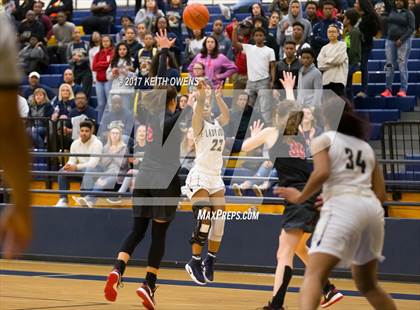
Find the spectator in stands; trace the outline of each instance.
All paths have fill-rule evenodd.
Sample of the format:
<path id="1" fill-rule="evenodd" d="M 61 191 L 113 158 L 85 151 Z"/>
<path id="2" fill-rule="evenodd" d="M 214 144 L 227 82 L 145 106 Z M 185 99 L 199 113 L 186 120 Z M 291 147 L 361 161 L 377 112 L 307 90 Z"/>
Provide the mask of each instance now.
<path id="1" fill-rule="evenodd" d="M 313 28 L 320 20 L 317 14 L 318 8 L 318 6 L 317 2 L 310 0 L 311 1 L 307 1 L 305 7 L 305 12 L 306 18 L 311 24 Z"/>
<path id="2" fill-rule="evenodd" d="M 169 23 L 169 28 L 168 26 L 169 31 L 174 33 L 177 37 L 181 39 L 182 37 L 182 22 L 183 10 L 182 1 L 180 0 L 169 0 L 168 3 L 165 14 L 167 16 Z"/>
<path id="3" fill-rule="evenodd" d="M 224 19 L 230 20 L 235 13 L 240 9 L 245 7 L 249 7 L 249 11 L 252 15 L 248 18 L 250 19 L 254 18 L 256 16 L 261 16 L 265 17 L 264 10 L 262 6 L 261 1 L 257 0 L 241 0 L 236 3 L 236 4 L 232 6 L 228 6 L 223 4 L 219 4 L 219 7 L 223 16 L 226 18 Z M 267 23 L 265 26 L 267 26 L 268 22 Z"/>
<path id="4" fill-rule="evenodd" d="M 144 43 L 144 38 L 147 32 L 152 33 L 149 31 L 147 31 L 146 26 L 144 23 L 140 23 L 136 25 L 137 35 L 137 40 L 142 46 L 146 45 Z"/>
<path id="5" fill-rule="evenodd" d="M 237 66 L 224 55 L 219 52 L 219 48 L 217 39 L 212 36 L 208 36 L 205 40 L 201 51 L 193 60 L 188 68 L 189 72 L 192 73 L 192 68 L 196 62 L 200 62 L 204 64 L 205 68 L 205 75 L 208 79 L 212 81 L 214 89 L 215 88 L 224 83 L 225 79 L 229 77 L 237 71 Z"/>
<path id="6" fill-rule="evenodd" d="M 40 39 L 36 33 L 32 33 L 30 37 L 29 41 L 25 46 L 19 53 L 19 61 L 24 70 L 25 74 L 35 71 L 43 71 L 48 65 L 48 54 L 47 50 Z"/>
<path id="7" fill-rule="evenodd" d="M 44 89 L 40 88 L 36 88 L 34 92 L 33 97 L 28 100 L 30 102 L 28 118 L 50 118 L 53 112 L 53 108 L 46 93 Z M 29 127 L 31 133 L 32 139 L 33 144 L 36 149 L 41 149 L 45 147 L 44 141 L 48 133 L 48 120 L 36 119 L 38 120 L 33 120 L 29 123 L 33 126 Z"/>
<path id="8" fill-rule="evenodd" d="M 54 92 L 50 87 L 46 85 L 40 84 L 40 77 L 41 77 L 39 73 L 34 71 L 35 72 L 31 72 L 28 76 L 28 81 L 29 87 L 24 90 L 23 96 L 27 99 L 32 95 L 35 89 L 40 88 L 44 89 L 46 91 L 47 95 L 48 98 L 52 98 L 56 97 Z"/>
<path id="9" fill-rule="evenodd" d="M 334 16 L 333 18 L 333 12 L 335 8 L 335 4 L 332 0 L 327 0 L 323 2 L 322 11 L 324 15 L 324 19 L 317 23 L 314 27 L 312 32 L 311 41 L 310 45 L 314 50 L 317 56 L 318 55 L 322 47 L 329 43 L 328 35 L 327 34 L 327 30 L 331 24 L 336 26 L 339 31 L 339 36 L 342 31 L 342 23 L 338 21 Z"/>
<path id="10" fill-rule="evenodd" d="M 378 32 L 380 27 L 380 23 L 378 15 L 375 11 L 371 1 L 367 0 L 356 0 L 354 7 L 358 12 L 361 17 L 360 22 L 358 26 L 362 35 L 361 58 L 361 63 L 360 67 L 361 73 L 361 91 L 355 96 L 360 97 L 367 97 L 368 77 L 368 60 L 372 50 L 373 46 L 373 39 Z"/>
<path id="11" fill-rule="evenodd" d="M 81 34 L 79 29 L 75 28 L 73 32 L 73 41 L 69 43 L 67 51 L 67 60 L 74 74 L 75 83 L 83 85 L 83 89 L 87 96 L 89 96 L 92 85 L 92 75 L 89 64 L 89 58 L 88 54 L 89 48 L 89 44 L 86 42 L 81 40 Z"/>
<path id="12" fill-rule="evenodd" d="M 272 11 L 268 22 L 269 22 L 268 27 L 268 35 L 269 35 L 275 39 L 277 38 L 277 27 L 279 23 L 280 19 L 280 13 L 277 11 Z"/>
<path id="13" fill-rule="evenodd" d="M 134 92 L 133 86 L 128 83 L 127 79 L 135 76 L 133 65 L 133 61 L 129 53 L 129 48 L 127 44 L 122 42 L 116 46 L 114 54 L 109 67 L 106 72 L 107 80 L 112 82 L 110 93 L 113 95 L 117 94 L 121 96 L 125 108 L 130 111 L 133 111 L 132 102 L 132 96 Z"/>
<path id="14" fill-rule="evenodd" d="M 229 124 L 226 129 L 226 137 L 235 137 L 239 140 L 243 140 L 247 132 L 251 117 L 251 115 L 254 120 L 255 116 L 252 113 L 253 109 L 248 103 L 248 95 L 245 91 L 241 91 L 233 97 L 233 101 L 232 110 Z"/>
<path id="15" fill-rule="evenodd" d="M 158 50 L 154 45 L 154 40 L 153 35 L 149 32 L 147 32 L 144 37 L 144 47 L 138 51 L 138 54 L 134 57 L 134 61 L 133 66 L 136 71 L 137 69 L 139 80 L 143 83 L 139 83 L 135 88 L 140 89 L 146 89 L 149 87 L 144 84 L 145 78 L 149 76 L 149 72 L 151 68 L 152 60 L 156 55 Z"/>
<path id="16" fill-rule="evenodd" d="M 115 0 L 93 0 L 91 7 L 92 16 L 85 18 L 81 23 L 86 34 L 90 34 L 94 31 L 97 31 L 102 34 L 109 34 L 111 31 L 111 27 L 115 20 L 116 10 L 117 8 Z"/>
<path id="17" fill-rule="evenodd" d="M 113 125 L 110 129 L 107 136 L 107 142 L 103 148 L 102 154 L 107 155 L 112 155 L 118 157 L 101 157 L 99 161 L 98 168 L 103 172 L 110 175 L 102 176 L 97 179 L 93 187 L 93 191 L 100 191 L 114 189 L 116 183 L 121 183 L 124 177 L 121 177 L 120 174 L 126 174 L 128 170 L 128 159 L 124 156 L 127 151 L 127 147 L 122 138 L 122 128 L 117 125 Z M 96 196 L 88 195 L 84 197 L 73 197 L 78 205 L 89 207 L 94 207 L 96 200 Z"/>
<path id="18" fill-rule="evenodd" d="M 411 9 L 415 17 L 415 27 L 416 31 L 415 36 L 416 38 L 420 38 L 420 1 L 417 0 L 415 3 L 414 7 Z"/>
<path id="19" fill-rule="evenodd" d="M 44 3 L 41 1 L 36 1 L 33 6 L 33 10 L 37 19 L 43 26 L 46 39 L 49 40 L 54 32 L 52 30 L 53 26 L 49 17 L 42 12 L 43 6 L 44 8 Z"/>
<path id="20" fill-rule="evenodd" d="M 296 22 L 293 24 L 293 28 L 292 39 L 296 44 L 296 54 L 299 55 L 300 55 L 300 51 L 304 48 L 309 48 L 311 47 L 309 43 L 305 40 L 303 36 L 304 31 L 304 27 L 300 22 Z"/>
<path id="21" fill-rule="evenodd" d="M 46 43 L 45 37 L 45 33 L 43 24 L 37 20 L 34 11 L 30 10 L 28 10 L 26 14 L 26 18 L 20 22 L 18 29 L 19 37 L 22 44 L 29 42 L 30 37 L 35 34 L 42 40 L 40 41 L 45 41 Z"/>
<path id="22" fill-rule="evenodd" d="M 291 0 L 289 8 L 289 13 L 286 18 L 279 22 L 277 32 L 277 42 L 280 47 L 283 47 L 285 41 L 292 40 L 293 30 L 293 24 L 296 22 L 300 22 L 304 27 L 303 40 L 306 41 L 310 36 L 312 31 L 312 27 L 310 22 L 304 18 L 303 19 L 303 14 L 301 8 L 300 2 L 297 0 Z M 282 49 L 280 49 L 280 58 L 283 58 L 283 54 Z"/>
<path id="23" fill-rule="evenodd" d="M 264 45 L 274 50 L 276 57 L 276 61 L 280 60 L 279 59 L 279 47 L 277 43 L 275 38 L 274 38 L 266 32 L 264 43 Z M 252 23 L 253 21 L 253 29 L 261 28 L 267 31 L 267 27 L 264 26 L 265 19 L 260 16 L 256 16 L 258 17 L 253 18 Z M 251 44 L 254 44 L 253 40 L 251 40 Z"/>
<path id="24" fill-rule="evenodd" d="M 66 174 L 66 172 L 93 172 L 98 170 L 97 168 L 100 158 L 91 156 L 71 156 L 65 165 L 59 170 L 64 174 L 58 175 L 58 184 L 61 191 L 69 190 L 69 183 L 70 179 L 75 179 L 80 180 L 81 177 L 72 177 Z M 90 121 L 84 121 L 80 123 L 80 130 L 79 137 L 71 144 L 70 153 L 77 154 L 88 154 L 93 155 L 102 153 L 103 146 L 101 141 L 94 135 L 94 124 Z M 93 176 L 85 175 L 81 186 L 81 190 L 89 190 L 93 187 L 94 181 Z M 67 194 L 60 194 L 60 198 L 56 205 L 58 207 L 68 207 L 68 201 Z"/>
<path id="25" fill-rule="evenodd" d="M 132 176 L 125 176 L 121 186 L 118 191 L 120 193 L 125 193 L 129 188 L 131 193 L 134 187 L 134 183 L 135 177 L 138 173 L 138 169 L 141 163 L 143 158 L 141 157 L 145 150 L 146 144 L 146 133 L 147 133 L 145 125 L 138 125 L 136 132 L 136 139 L 135 137 L 136 142 L 133 148 L 133 153 L 134 157 L 128 159 L 128 162 L 132 164 L 132 168 L 126 173 Z M 106 200 L 110 203 L 121 203 L 120 199 L 111 198 Z"/>
<path id="26" fill-rule="evenodd" d="M 116 43 L 118 43 L 124 40 L 125 38 L 125 33 L 127 29 L 133 27 L 134 23 L 133 19 L 129 16 L 125 15 L 120 18 L 120 22 L 122 26 L 122 29 L 117 33 L 116 38 Z"/>
<path id="27" fill-rule="evenodd" d="M 123 41 L 127 46 L 129 50 L 129 54 L 132 59 L 133 59 L 138 55 L 138 51 L 143 47 L 136 39 L 136 34 L 135 29 L 134 27 L 130 27 L 126 29 L 125 34 L 125 38 Z"/>
<path id="28" fill-rule="evenodd" d="M 112 85 L 112 81 L 107 79 L 106 72 L 109 66 L 114 55 L 114 48 L 112 40 L 109 35 L 104 35 L 106 36 L 102 36 L 100 48 L 99 52 L 95 55 L 92 66 L 94 72 L 96 72 L 96 76 L 97 80 L 95 85 L 98 104 L 97 108 L 99 119 L 101 119 L 104 111 L 106 107 L 109 94 Z"/>
<path id="29" fill-rule="evenodd" d="M 180 161 L 181 165 L 180 170 L 180 174 L 188 174 L 194 165 L 194 160 L 196 155 L 195 142 L 193 129 L 194 128 L 190 127 L 185 131 L 181 144 L 180 151 Z M 192 157 L 190 158 L 184 158 L 186 157 Z"/>
<path id="30" fill-rule="evenodd" d="M 13 15 L 18 22 L 23 21 L 21 20 L 25 19 L 27 11 L 32 10 L 35 0 L 24 0 L 20 5 L 20 1 L 14 1 L 15 6 L 15 10 L 13 13 Z"/>
<path id="31" fill-rule="evenodd" d="M 319 127 L 317 125 L 316 119 L 314 115 L 314 106 L 313 105 L 302 108 L 303 113 L 304 113 L 301 124 L 299 126 L 299 131 L 305 141 L 305 153 L 307 158 L 311 157 L 310 145 L 313 139 L 322 133 L 322 129 Z"/>
<path id="32" fill-rule="evenodd" d="M 62 83 L 59 88 L 58 95 L 51 103 L 54 109 L 54 113 L 53 113 L 51 118 L 54 122 L 58 119 L 67 119 L 71 111 L 76 107 L 74 98 L 75 98 L 73 90 L 71 86 L 66 83 Z"/>
<path id="33" fill-rule="evenodd" d="M 52 21 L 54 23 L 56 22 L 58 17 L 58 13 L 62 12 L 67 15 L 66 16 L 68 21 L 72 21 L 73 11 L 73 1 L 71 0 L 51 0 L 46 9 L 45 12 L 49 17 Z"/>
<path id="34" fill-rule="evenodd" d="M 237 33 L 238 27 L 238 22 L 234 21 L 233 27 L 232 44 L 234 48 L 245 53 L 247 58 L 247 65 L 248 79 L 246 88 L 249 95 L 250 105 L 257 108 L 261 113 L 266 124 L 271 123 L 271 101 L 270 99 L 271 93 L 268 89 L 272 88 L 274 84 L 275 70 L 275 59 L 274 50 L 265 46 L 264 44 L 265 34 L 265 30 L 261 28 L 254 29 L 252 35 L 255 45 L 245 44 L 239 42 Z M 259 99 L 258 106 L 256 103 L 258 95 Z"/>
<path id="35" fill-rule="evenodd" d="M 385 69 L 386 75 L 386 89 L 381 94 L 381 96 L 386 97 L 392 96 L 392 85 L 394 78 L 394 73 L 397 62 L 400 73 L 401 86 L 396 96 L 403 97 L 407 96 L 408 80 L 408 70 L 407 66 L 411 47 L 411 36 L 413 36 L 415 29 L 415 18 L 413 13 L 408 8 L 408 0 L 397 0 L 392 4 L 389 0 L 385 0 L 385 8 L 388 13 L 387 24 L 388 29 L 385 43 L 386 61 Z"/>
<path id="36" fill-rule="evenodd" d="M 200 62 L 195 62 L 192 68 L 192 72 L 190 74 L 191 77 L 198 78 L 208 79 L 205 75 L 205 66 L 204 64 Z M 192 93 L 193 91 L 197 89 L 198 88 L 194 85 L 188 85 L 188 93 Z M 209 83 L 211 84 L 210 80 Z"/>
<path id="37" fill-rule="evenodd" d="M 144 23 L 147 30 L 153 32 L 158 30 L 155 28 L 155 24 L 158 17 L 164 16 L 164 13 L 159 9 L 157 5 L 156 0 L 146 0 L 145 3 L 144 8 L 139 10 L 136 15 L 135 18 L 135 24 L 137 25 L 140 23 Z"/>
<path id="38" fill-rule="evenodd" d="M 84 90 L 83 89 L 80 85 L 79 85 L 74 82 L 74 75 L 72 70 L 70 69 L 66 69 L 63 74 L 63 82 L 71 86 L 74 95 L 75 94 L 79 92 Z"/>
<path id="39" fill-rule="evenodd" d="M 63 12 L 59 12 L 57 15 L 57 23 L 53 27 L 53 33 L 57 42 L 56 45 L 50 46 L 49 45 L 48 50 L 50 55 L 51 63 L 58 63 L 63 64 L 67 62 L 67 49 L 69 44 L 73 39 L 73 34 L 75 27 L 73 23 L 66 21 L 66 14 Z"/>
<path id="40" fill-rule="evenodd" d="M 233 60 L 233 54 L 231 41 L 229 39 L 224 33 L 224 29 L 223 20 L 220 18 L 216 18 L 213 23 L 212 30 L 213 30 L 211 35 L 217 39 L 219 46 L 219 51 L 227 57 L 228 59 Z"/>
<path id="41" fill-rule="evenodd" d="M 88 105 L 87 95 L 83 92 L 75 93 L 75 103 L 76 107 L 70 111 L 69 116 L 69 120 L 66 125 L 67 129 L 65 134 L 71 134 L 74 141 L 79 135 L 79 124 L 87 119 L 93 120 L 98 125 L 98 115 L 96 111 Z"/>
<path id="42" fill-rule="evenodd" d="M 323 88 L 332 90 L 339 96 L 345 96 L 345 88 L 347 80 L 348 70 L 348 64 L 347 47 L 345 42 L 339 41 L 339 29 L 335 24 L 331 24 L 328 28 L 327 32 L 329 41 L 330 43 L 322 47 L 317 59 L 318 63 L 318 67 L 323 73 Z"/>
<path id="43" fill-rule="evenodd" d="M 273 89 L 283 89 L 283 85 L 280 82 L 280 78 L 283 78 L 283 72 L 291 72 L 298 80 L 299 71 L 301 67 L 301 64 L 296 56 L 296 43 L 290 40 L 285 42 L 283 48 L 285 57 L 277 63 L 275 71 L 275 75 Z M 297 81 L 295 85 L 297 86 Z"/>
<path id="44" fill-rule="evenodd" d="M 352 85 L 353 73 L 359 70 L 360 66 L 361 58 L 361 46 L 362 36 L 357 24 L 359 20 L 360 16 L 356 9 L 348 9 L 344 14 L 344 40 L 347 46 L 347 52 L 349 64 L 348 76 L 347 80 L 346 93 L 347 98 L 351 101 L 353 101 L 353 89 Z"/>
<path id="45" fill-rule="evenodd" d="M 112 95 L 111 100 L 110 111 L 104 114 L 103 118 L 101 121 L 101 128 L 104 129 L 108 128 L 111 124 L 115 123 L 119 123 L 123 130 L 123 134 L 125 137 L 125 139 L 127 142 L 133 128 L 133 124 L 134 120 L 132 110 L 127 109 L 124 105 L 123 98 L 118 95 Z"/>
<path id="46" fill-rule="evenodd" d="M 180 64 L 181 60 L 180 55 L 182 50 L 182 42 L 181 38 L 177 37 L 175 33 L 170 32 L 169 28 L 168 27 L 169 23 L 167 18 L 164 16 L 159 16 L 161 17 L 157 17 L 154 29 L 155 29 L 157 34 L 161 31 L 166 31 L 167 33 L 168 39 L 173 40 L 171 39 L 176 39 L 175 42 L 170 50 L 174 53 L 178 64 Z"/>
<path id="47" fill-rule="evenodd" d="M 19 95 L 18 96 L 18 108 L 19 114 L 21 118 L 25 118 L 28 117 L 29 111 L 29 105 L 26 99 L 23 97 Z"/>
<path id="48" fill-rule="evenodd" d="M 301 50 L 300 57 L 300 61 L 302 66 L 299 71 L 298 77 L 297 90 L 297 101 L 302 104 L 319 106 L 321 104 L 321 100 L 323 84 L 323 79 L 322 74 L 315 65 L 314 62 L 316 56 L 314 51 L 310 48 L 305 48 Z"/>
<path id="49" fill-rule="evenodd" d="M 96 73 L 97 72 L 93 71 L 92 64 L 93 66 L 93 60 L 96 54 L 99 52 L 101 40 L 101 36 L 99 32 L 95 31 L 91 34 L 89 46 L 89 61 L 91 72 L 92 72 L 93 86 L 96 84 Z"/>
<path id="50" fill-rule="evenodd" d="M 203 48 L 203 44 L 206 38 L 205 34 L 204 29 L 196 29 L 191 31 L 191 33 L 192 37 L 186 39 L 186 46 L 184 56 L 184 64 L 188 66 L 200 52 Z"/>

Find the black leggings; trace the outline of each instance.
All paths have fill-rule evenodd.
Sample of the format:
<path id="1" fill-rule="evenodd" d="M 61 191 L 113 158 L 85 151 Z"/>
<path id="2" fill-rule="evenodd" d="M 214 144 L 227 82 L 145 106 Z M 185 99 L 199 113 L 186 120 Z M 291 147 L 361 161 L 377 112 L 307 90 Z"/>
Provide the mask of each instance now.
<path id="1" fill-rule="evenodd" d="M 171 222 L 158 223 L 160 222 L 152 221 L 152 240 L 151 245 L 149 250 L 148 261 L 148 266 L 159 269 L 160 263 L 163 257 L 165 249 L 166 233 L 169 226 Z M 120 252 L 125 252 L 131 256 L 134 250 L 144 237 L 147 230 L 149 224 L 150 218 L 135 217 L 133 220 L 133 226 L 132 230 L 125 240 L 122 247 L 121 246 Z"/>

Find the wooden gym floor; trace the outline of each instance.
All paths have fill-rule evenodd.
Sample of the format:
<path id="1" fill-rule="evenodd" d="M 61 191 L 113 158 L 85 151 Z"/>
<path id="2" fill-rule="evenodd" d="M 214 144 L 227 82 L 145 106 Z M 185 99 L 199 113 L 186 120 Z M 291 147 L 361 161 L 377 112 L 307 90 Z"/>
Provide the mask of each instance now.
<path id="1" fill-rule="evenodd" d="M 105 277 L 110 270 L 110 266 L 60 263 L 25 261 L 16 261 L 0 260 L 0 309 L 14 310 L 67 309 L 97 310 L 116 309 L 143 309 L 135 292 L 145 272 L 143 267 L 128 267 L 126 271 L 124 287 L 120 289 L 117 301 L 113 303 L 107 302 L 103 296 L 103 289 Z M 173 310 L 177 309 L 188 310 L 202 309 L 209 310 L 252 310 L 265 305 L 270 298 L 273 275 L 232 272 L 216 272 L 217 282 L 207 287 L 200 287 L 191 282 L 184 269 L 161 269 L 156 296 L 158 310 Z M 393 296 L 400 310 L 420 310 L 420 284 L 410 284 L 394 282 L 382 282 L 383 287 Z M 364 299 L 358 296 L 353 283 L 349 280 L 333 279 L 333 283 L 345 294 L 345 298 L 329 309 L 339 310 L 372 309 Z M 292 281 L 286 299 L 286 304 L 289 310 L 297 309 L 298 289 L 302 281 L 302 277 L 295 277 Z"/>

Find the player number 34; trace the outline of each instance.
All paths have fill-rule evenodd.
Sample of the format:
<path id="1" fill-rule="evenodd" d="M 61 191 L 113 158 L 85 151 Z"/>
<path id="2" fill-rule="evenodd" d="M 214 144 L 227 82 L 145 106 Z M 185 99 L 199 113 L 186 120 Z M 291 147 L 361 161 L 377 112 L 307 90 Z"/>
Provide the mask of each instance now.
<path id="1" fill-rule="evenodd" d="M 346 165 L 346 168 L 352 170 L 354 170 L 356 166 L 361 168 L 361 172 L 364 173 L 366 168 L 366 164 L 364 160 L 362 158 L 362 151 L 360 150 L 357 151 L 356 162 L 354 162 L 353 152 L 351 149 L 347 148 L 345 148 L 346 155 L 348 156 L 348 161 Z"/>

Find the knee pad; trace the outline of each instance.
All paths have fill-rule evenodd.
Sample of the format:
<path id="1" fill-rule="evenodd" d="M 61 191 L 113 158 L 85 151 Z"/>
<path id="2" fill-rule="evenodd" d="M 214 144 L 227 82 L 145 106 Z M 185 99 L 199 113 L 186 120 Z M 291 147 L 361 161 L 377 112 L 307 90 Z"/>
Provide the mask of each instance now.
<path id="1" fill-rule="evenodd" d="M 216 242 L 221 242 L 224 232 L 225 221 L 226 220 L 222 219 L 211 220 L 211 227 L 208 239 Z"/>
<path id="2" fill-rule="evenodd" d="M 193 208 L 194 216 L 196 219 L 196 225 L 189 243 L 193 244 L 195 243 L 203 247 L 208 237 L 211 225 L 211 221 L 206 219 L 203 219 L 205 220 L 199 218 L 200 210 L 207 209 L 209 209 L 208 213 L 211 215 L 211 203 L 206 201 L 200 201 L 193 204 Z M 207 215 L 207 212 L 203 213 Z"/>

